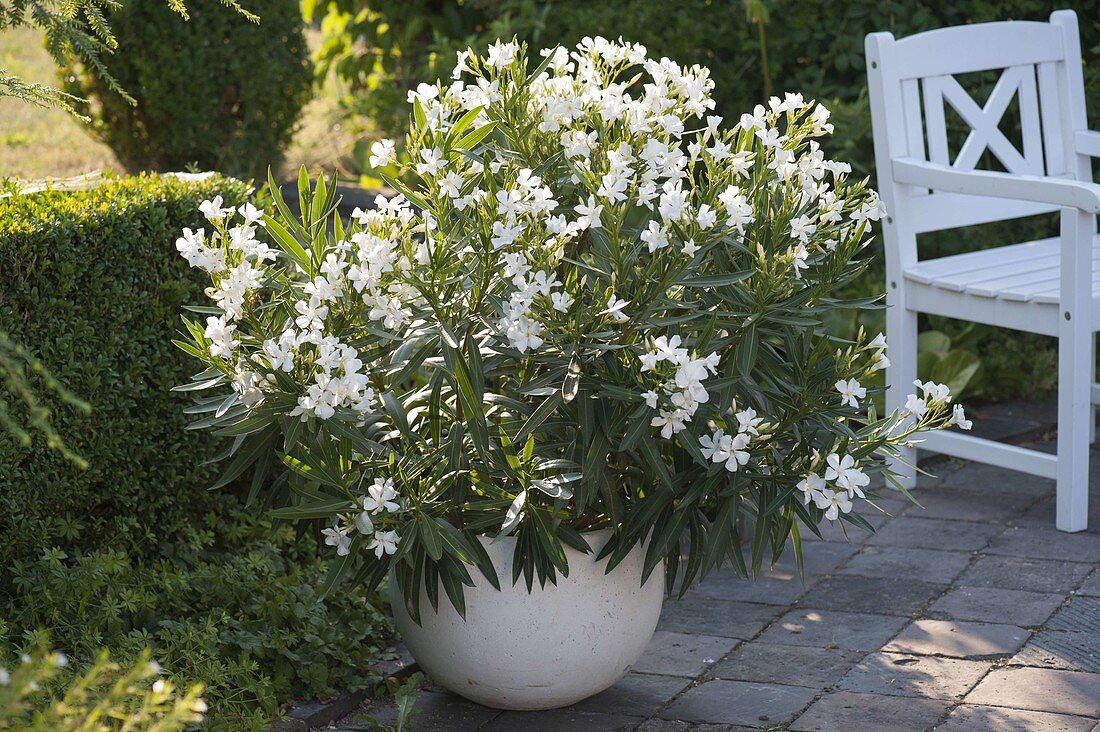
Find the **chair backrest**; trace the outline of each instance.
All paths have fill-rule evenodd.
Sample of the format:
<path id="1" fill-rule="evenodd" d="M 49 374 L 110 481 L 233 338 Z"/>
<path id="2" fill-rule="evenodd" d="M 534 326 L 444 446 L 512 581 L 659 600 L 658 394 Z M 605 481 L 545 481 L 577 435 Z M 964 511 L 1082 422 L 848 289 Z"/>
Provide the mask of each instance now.
<path id="1" fill-rule="evenodd" d="M 964 170 L 974 170 L 986 151 L 998 161 L 1006 173 L 1091 179 L 1090 164 L 1073 149 L 1073 132 L 1086 127 L 1080 44 L 1074 11 L 1056 11 L 1048 22 L 1012 21 L 969 25 L 933 30 L 897 40 L 889 33 L 873 33 L 866 37 L 867 64 L 879 191 L 890 213 L 886 228 L 888 256 L 896 246 L 904 264 L 915 259 L 915 234 L 1037 214 L 1055 210 L 1051 206 L 929 190 L 895 183 L 890 161 L 904 156 Z M 954 76 L 958 74 L 1003 70 L 984 105 L 974 100 Z M 998 125 L 1015 97 L 1019 111 L 1022 150 L 1006 137 Z M 946 109 L 949 105 L 970 129 L 958 150 L 949 150 Z"/>

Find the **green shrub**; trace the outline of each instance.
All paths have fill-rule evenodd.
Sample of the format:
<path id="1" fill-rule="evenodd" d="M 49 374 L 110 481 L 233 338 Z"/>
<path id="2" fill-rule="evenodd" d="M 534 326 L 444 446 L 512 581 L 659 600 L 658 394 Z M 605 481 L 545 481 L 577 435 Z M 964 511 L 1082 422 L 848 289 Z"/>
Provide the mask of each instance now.
<path id="1" fill-rule="evenodd" d="M 246 185 L 219 176 L 196 184 L 165 176 L 110 179 L 92 190 L 44 192 L 0 199 L 0 329 L 25 346 L 76 393 L 93 404 L 91 417 L 46 400 L 55 409 L 54 424 L 71 449 L 90 463 L 83 472 L 55 451 L 46 450 L 41 434 L 29 450 L 7 431 L 0 434 L 0 543 L 5 561 L 0 564 L 0 596 L 6 586 L 12 561 L 37 556 L 50 547 L 70 553 L 108 546 L 139 555 L 186 530 L 195 515 L 212 509 L 214 497 L 205 490 L 212 473 L 201 463 L 212 455 L 213 442 L 207 435 L 185 431 L 187 395 L 169 393 L 191 373 L 185 356 L 172 346 L 181 306 L 199 299 L 203 286 L 172 247 L 181 227 L 203 225 L 198 203 L 218 193 L 234 204 L 246 200 Z"/>
<path id="2" fill-rule="evenodd" d="M 102 59 L 108 71 L 137 102 L 135 107 L 107 86 L 100 76 L 75 64 L 65 72 L 68 93 L 92 100 L 93 131 L 106 142 L 129 170 L 183 170 L 188 164 L 241 177 L 263 178 L 269 165 L 276 166 L 309 97 L 312 77 L 298 0 L 266 0 L 247 3 L 248 9 L 261 17 L 258 24 L 216 2 L 190 3 L 186 22 L 164 2 L 128 2 L 107 17 L 119 43 L 117 51 Z"/>
<path id="3" fill-rule="evenodd" d="M 295 698 L 325 698 L 339 691 L 359 690 L 379 680 L 368 672 L 392 636 L 385 614 L 361 593 L 340 592 L 321 598 L 320 590 L 325 570 L 317 558 L 316 544 L 311 537 L 296 537 L 290 526 L 273 533 L 269 524 L 249 519 L 228 495 L 222 494 L 218 512 L 194 516 L 195 530 L 192 538 L 162 546 L 161 558 L 139 561 L 122 550 L 106 549 L 74 558 L 53 550 L 36 559 L 14 563 L 12 580 L 13 596 L 0 605 L 0 647 L 6 643 L 14 652 L 49 644 L 71 656 L 75 665 L 95 658 L 101 647 L 126 666 L 148 648 L 178 686 L 200 682 L 213 719 L 221 719 L 228 729 L 262 728 L 282 703 Z"/>

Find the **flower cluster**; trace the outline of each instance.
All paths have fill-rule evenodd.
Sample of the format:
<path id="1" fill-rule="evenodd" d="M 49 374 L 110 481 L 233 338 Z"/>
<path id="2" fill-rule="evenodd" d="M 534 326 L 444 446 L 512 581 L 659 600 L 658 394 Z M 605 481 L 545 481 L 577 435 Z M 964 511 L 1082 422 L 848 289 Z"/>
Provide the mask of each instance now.
<path id="1" fill-rule="evenodd" d="M 358 512 L 337 516 L 332 526 L 321 531 L 327 545 L 336 547 L 337 556 L 347 556 L 350 552 L 354 532 L 369 538 L 367 549 L 375 553 L 376 558 L 395 554 L 400 538 L 396 531 L 376 528 L 375 522 L 380 515 L 400 513 L 401 508 L 392 478 L 376 478 L 367 490 L 367 494 L 360 497 L 354 507 Z"/>
<path id="2" fill-rule="evenodd" d="M 462 565 L 478 561 L 475 532 L 519 533 L 517 574 L 544 579 L 566 569 L 559 546 L 577 531 L 612 524 L 623 552 L 652 535 L 667 543 L 654 551 L 675 554 L 686 531 L 696 563 L 742 551 L 735 518 L 745 511 L 776 532 L 778 546 L 796 520 L 808 525 L 850 516 L 857 499 L 873 499 L 871 479 L 921 431 L 970 424 L 943 386 L 921 383 L 903 411 L 880 418 L 868 408 L 880 391 L 871 377 L 888 366 L 883 335 L 839 345 L 824 332 L 821 313 L 847 304 L 836 295 L 859 271 L 872 224 L 886 214 L 879 199 L 844 163 L 827 159 L 818 139 L 833 131 L 826 107 L 789 92 L 728 123 L 715 114 L 708 69 L 651 58 L 640 44 L 589 37 L 572 49 L 548 49 L 528 65 L 527 48 L 508 41 L 460 53 L 450 80 L 409 91 L 412 119 L 405 146 L 383 139 L 370 146 L 370 162 L 397 194 L 342 219 L 329 184 L 301 185 L 300 221 L 276 197 L 274 212 L 224 208 L 218 199 L 202 205 L 210 226 L 180 236 L 179 252 L 212 278 L 207 326 L 188 321 L 188 351 L 206 365 L 192 389 L 229 387 L 229 394 L 200 398 L 201 423 L 240 436 L 234 455 L 257 456 L 277 445 L 293 498 L 278 516 L 332 520 L 324 539 L 341 556 L 363 545 L 378 582 L 390 566 L 404 589 L 439 573 L 449 594 L 467 583 Z"/>

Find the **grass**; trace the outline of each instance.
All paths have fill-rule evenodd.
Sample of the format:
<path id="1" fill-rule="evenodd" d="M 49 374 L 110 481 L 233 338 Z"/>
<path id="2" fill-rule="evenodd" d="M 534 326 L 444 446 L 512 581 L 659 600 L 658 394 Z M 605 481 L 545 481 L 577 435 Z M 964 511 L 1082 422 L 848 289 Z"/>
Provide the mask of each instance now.
<path id="1" fill-rule="evenodd" d="M 35 180 L 50 177 L 67 177 L 98 169 L 121 169 L 110 149 L 90 136 L 79 120 L 60 110 L 46 109 L 7 97 L 0 97 L 0 176 Z M 0 67 L 28 81 L 58 84 L 58 75 L 54 63 L 43 47 L 41 32 L 36 29 L 21 28 L 0 32 Z"/>
<path id="2" fill-rule="evenodd" d="M 0 95 L 0 179 L 38 180 L 69 177 L 99 170 L 124 171 L 112 151 L 89 133 L 81 121 L 59 110 L 46 109 Z M 354 134 L 341 117 L 338 101 L 340 93 L 335 81 L 329 81 L 304 110 L 295 136 L 287 151 L 280 177 L 285 180 L 295 179 L 299 165 L 305 164 L 311 171 L 338 171 L 343 179 L 356 179 L 358 175 L 350 156 L 355 140 Z M 59 81 L 55 64 L 43 47 L 41 32 L 36 29 L 21 28 L 0 33 L 0 67 L 25 80 L 56 85 Z M 319 31 L 307 28 L 307 38 L 312 46 L 319 41 Z"/>

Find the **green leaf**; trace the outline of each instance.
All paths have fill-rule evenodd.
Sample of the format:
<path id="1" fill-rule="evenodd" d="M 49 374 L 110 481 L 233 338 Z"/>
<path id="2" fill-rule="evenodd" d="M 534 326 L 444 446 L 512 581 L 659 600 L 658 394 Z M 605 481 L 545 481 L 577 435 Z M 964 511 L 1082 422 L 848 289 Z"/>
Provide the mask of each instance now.
<path id="1" fill-rule="evenodd" d="M 686 287 L 703 288 L 709 288 L 722 287 L 738 283 L 750 277 L 755 273 L 751 270 L 715 275 L 706 275 L 688 278 L 680 281 L 679 284 Z"/>
<path id="2" fill-rule="evenodd" d="M 435 562 L 439 562 L 443 554 L 443 539 L 439 528 L 431 518 L 423 515 L 417 517 L 419 535 L 429 557 Z"/>
<path id="3" fill-rule="evenodd" d="M 272 236 L 277 244 L 287 256 L 309 274 L 313 274 L 312 264 L 308 253 L 291 233 L 276 219 L 269 215 L 265 215 L 264 219 L 265 227 Z"/>
<path id="4" fill-rule="evenodd" d="M 354 565 L 354 552 L 350 552 L 344 556 L 338 556 L 329 562 L 328 568 L 320 589 L 321 596 L 325 597 L 348 574 Z"/>
<path id="5" fill-rule="evenodd" d="M 468 133 L 455 144 L 456 149 L 461 150 L 472 150 L 491 133 L 497 126 L 498 122 L 490 122 Z"/>
<path id="6" fill-rule="evenodd" d="M 523 508 L 526 501 L 527 491 L 521 491 L 515 498 L 507 510 L 505 519 L 497 535 L 497 539 L 502 538 L 511 533 L 520 522 L 524 515 Z"/>
<path id="7" fill-rule="evenodd" d="M 273 518 L 291 520 L 318 519 L 330 519 L 340 513 L 351 509 L 353 504 L 347 499 L 324 499 L 326 500 L 307 502 L 292 506 L 288 506 L 272 510 L 268 514 Z"/>
<path id="8" fill-rule="evenodd" d="M 953 350 L 932 367 L 930 376 L 931 380 L 948 386 L 953 396 L 957 398 L 963 393 L 981 365 L 979 358 L 973 353 L 967 350 Z"/>

